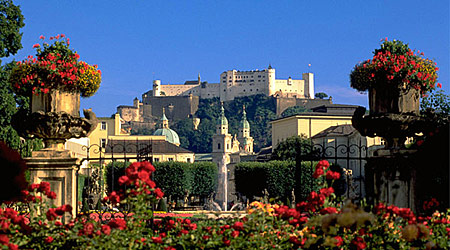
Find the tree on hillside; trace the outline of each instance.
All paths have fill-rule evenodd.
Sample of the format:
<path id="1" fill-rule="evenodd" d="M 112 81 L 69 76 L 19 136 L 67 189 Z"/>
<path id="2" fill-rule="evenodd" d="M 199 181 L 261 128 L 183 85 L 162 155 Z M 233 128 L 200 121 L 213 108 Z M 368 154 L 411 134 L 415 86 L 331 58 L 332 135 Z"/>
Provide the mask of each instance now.
<path id="1" fill-rule="evenodd" d="M 323 99 L 329 96 L 325 93 L 323 92 L 319 92 L 315 94 L 315 97 L 321 99 Z"/>
<path id="2" fill-rule="evenodd" d="M 251 127 L 251 135 L 254 139 L 254 149 L 256 153 L 261 148 L 271 144 L 271 136 L 270 121 L 276 118 L 275 111 L 275 103 L 272 97 L 268 97 L 264 95 L 254 95 L 236 98 L 232 101 L 224 102 L 225 113 L 229 126 L 229 133 L 232 135 L 237 134 L 240 122 L 242 118 L 242 109 L 244 104 L 246 108 L 247 118 Z M 181 146 L 197 153 L 207 153 L 211 152 L 212 144 L 212 137 L 215 133 L 217 120 L 220 113 L 220 102 L 218 98 L 201 99 L 195 117 L 200 118 L 200 124 L 198 130 L 194 132 L 191 119 L 186 119 L 176 122 L 172 127 L 177 132 L 180 137 Z"/>
<path id="3" fill-rule="evenodd" d="M 299 114 L 302 113 L 311 111 L 303 106 L 293 106 L 288 108 L 284 111 L 282 112 L 281 117 L 286 117 Z"/>

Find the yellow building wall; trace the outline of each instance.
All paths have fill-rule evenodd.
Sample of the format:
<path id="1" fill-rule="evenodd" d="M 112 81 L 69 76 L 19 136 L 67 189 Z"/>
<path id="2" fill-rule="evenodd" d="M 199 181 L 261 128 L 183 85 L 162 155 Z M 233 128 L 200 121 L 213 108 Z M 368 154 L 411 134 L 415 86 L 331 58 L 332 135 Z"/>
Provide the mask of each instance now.
<path id="1" fill-rule="evenodd" d="M 272 128 L 272 143 L 273 149 L 282 141 L 292 136 L 304 135 L 308 138 L 312 137 L 322 131 L 331 126 L 346 124 L 351 124 L 351 116 L 327 116 L 305 115 L 296 115 L 298 116 L 293 116 L 271 122 Z"/>

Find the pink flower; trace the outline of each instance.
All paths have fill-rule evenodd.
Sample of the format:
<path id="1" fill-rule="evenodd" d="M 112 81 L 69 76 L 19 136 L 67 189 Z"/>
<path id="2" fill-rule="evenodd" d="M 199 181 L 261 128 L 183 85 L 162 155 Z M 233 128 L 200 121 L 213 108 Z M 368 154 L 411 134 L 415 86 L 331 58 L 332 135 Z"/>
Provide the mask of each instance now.
<path id="1" fill-rule="evenodd" d="M 35 44 L 34 43 L 33 48 L 39 48 L 40 46 L 40 44 Z"/>
<path id="2" fill-rule="evenodd" d="M 46 38 L 42 35 L 38 38 L 44 40 Z"/>

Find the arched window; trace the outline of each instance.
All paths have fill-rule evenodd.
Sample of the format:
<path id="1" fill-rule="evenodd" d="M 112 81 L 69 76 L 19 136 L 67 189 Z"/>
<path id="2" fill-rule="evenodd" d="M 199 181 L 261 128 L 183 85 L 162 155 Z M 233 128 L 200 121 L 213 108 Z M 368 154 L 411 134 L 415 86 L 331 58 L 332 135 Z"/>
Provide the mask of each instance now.
<path id="1" fill-rule="evenodd" d="M 219 142 L 217 145 L 217 149 L 221 149 L 221 144 Z"/>

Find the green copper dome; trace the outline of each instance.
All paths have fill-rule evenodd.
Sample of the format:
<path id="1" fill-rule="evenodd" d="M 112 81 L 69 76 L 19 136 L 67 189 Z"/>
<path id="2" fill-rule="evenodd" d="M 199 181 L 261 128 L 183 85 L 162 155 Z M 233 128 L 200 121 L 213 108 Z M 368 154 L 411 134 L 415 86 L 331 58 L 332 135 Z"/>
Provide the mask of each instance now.
<path id="1" fill-rule="evenodd" d="M 163 135 L 165 136 L 167 141 L 173 144 L 179 145 L 180 143 L 179 137 L 177 133 L 169 128 L 161 128 L 157 130 L 152 134 L 155 135 Z"/>
<path id="2" fill-rule="evenodd" d="M 166 137 L 166 141 L 167 141 L 173 144 L 180 145 L 180 142 L 178 134 L 173 130 L 169 128 L 167 116 L 166 118 L 165 114 L 165 110 L 163 107 L 163 114 L 161 119 L 162 123 L 162 127 L 154 132 L 153 135 L 163 135 Z"/>
<path id="3" fill-rule="evenodd" d="M 250 127 L 249 122 L 247 120 L 246 115 L 245 106 L 243 106 L 243 115 L 242 119 L 240 123 L 240 128 L 249 129 Z"/>
<path id="4" fill-rule="evenodd" d="M 221 113 L 217 123 L 217 125 L 228 125 L 228 121 L 226 117 L 225 116 L 223 105 L 223 103 L 221 103 Z"/>

